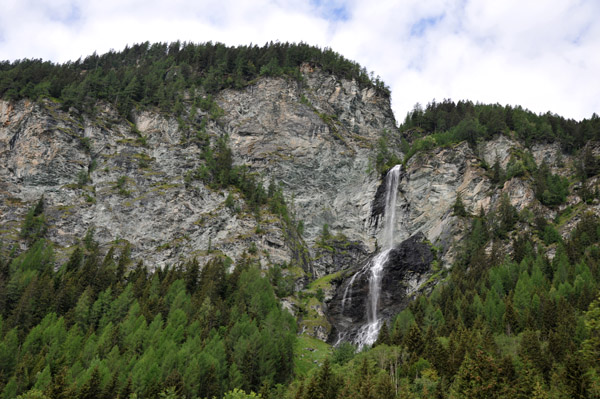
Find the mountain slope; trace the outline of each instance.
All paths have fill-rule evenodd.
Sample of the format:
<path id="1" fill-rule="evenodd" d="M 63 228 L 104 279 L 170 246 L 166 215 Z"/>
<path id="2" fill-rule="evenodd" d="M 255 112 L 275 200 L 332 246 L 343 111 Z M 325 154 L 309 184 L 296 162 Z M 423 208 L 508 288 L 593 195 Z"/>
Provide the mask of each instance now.
<path id="1" fill-rule="evenodd" d="M 260 390 L 264 396 L 314 398 L 327 388 L 333 397 L 379 397 L 444 395 L 530 396 L 535 392 L 585 397 L 596 393 L 598 366 L 595 361 L 598 230 L 599 117 L 573 122 L 552 114 L 537 115 L 517 107 L 445 101 L 412 110 L 398 130 L 383 83 L 370 80 L 363 69 L 333 52 L 299 45 L 227 48 L 221 45 L 142 45 L 60 66 L 33 60 L 0 65 L 0 289 L 0 346 L 0 388 L 5 398 L 36 389 L 52 397 L 52 386 L 74 395 L 101 388 L 109 397 L 131 393 L 150 398 L 173 387 L 181 397 L 224 396 L 229 389 Z M 382 246 L 386 171 L 402 163 L 395 213 L 394 248 L 384 274 L 378 309 L 386 322 L 374 349 L 358 355 L 343 342 L 319 368 L 327 350 L 306 335 L 330 341 L 365 324 L 369 274 L 354 278 Z M 60 360 L 46 355 L 63 351 L 43 329 L 83 344 Z M 346 293 L 351 292 L 352 310 L 344 313 Z M 478 387 L 481 378 L 495 383 Z"/>

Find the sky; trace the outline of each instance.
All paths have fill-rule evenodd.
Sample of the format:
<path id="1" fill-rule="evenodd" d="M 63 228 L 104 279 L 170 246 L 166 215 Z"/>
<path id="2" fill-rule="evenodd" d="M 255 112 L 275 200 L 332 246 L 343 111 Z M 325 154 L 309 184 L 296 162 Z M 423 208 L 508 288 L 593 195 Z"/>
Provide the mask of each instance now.
<path id="1" fill-rule="evenodd" d="M 33 58 L 63 62 L 122 48 L 133 43 L 184 41 L 199 43 L 210 41 L 231 45 L 264 44 L 271 41 L 300 42 L 331 48 L 347 58 L 358 62 L 383 80 L 392 89 L 392 107 L 399 123 L 418 102 L 424 106 L 433 101 L 469 99 L 474 102 L 520 105 L 537 113 L 550 112 L 578 120 L 600 112 L 600 0 L 372 0 L 252 0 L 3 0 L 0 15 L 0 61 Z"/>

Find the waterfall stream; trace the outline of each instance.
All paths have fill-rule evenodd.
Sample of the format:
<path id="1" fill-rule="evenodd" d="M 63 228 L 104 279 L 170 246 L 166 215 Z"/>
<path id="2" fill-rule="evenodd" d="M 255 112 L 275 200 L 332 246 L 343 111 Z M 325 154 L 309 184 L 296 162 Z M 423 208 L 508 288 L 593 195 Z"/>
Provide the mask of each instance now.
<path id="1" fill-rule="evenodd" d="M 354 274 L 344 292 L 342 303 L 342 313 L 352 292 L 352 287 L 354 282 L 357 277 L 365 273 L 370 273 L 368 278 L 369 288 L 366 311 L 367 315 L 367 321 L 359 330 L 354 341 L 358 346 L 359 351 L 364 345 L 371 345 L 376 341 L 382 321 L 378 316 L 378 307 L 384 268 L 394 244 L 395 208 L 401 165 L 396 165 L 386 174 L 386 185 L 382 245 L 380 252 L 368 263 L 361 270 Z M 338 343 L 342 338 L 341 336 Z"/>

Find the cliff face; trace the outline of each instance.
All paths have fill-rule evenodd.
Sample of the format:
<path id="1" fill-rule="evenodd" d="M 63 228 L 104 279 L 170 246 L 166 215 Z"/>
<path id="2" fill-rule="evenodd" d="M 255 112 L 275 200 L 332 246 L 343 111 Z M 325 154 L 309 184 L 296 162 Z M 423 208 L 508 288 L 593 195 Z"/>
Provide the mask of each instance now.
<path id="1" fill-rule="evenodd" d="M 429 244 L 425 242 L 425 238 L 421 232 L 401 242 L 391 250 L 384 268 L 378 306 L 378 317 L 388 320 L 405 308 L 413 297 L 425 283 L 430 275 L 434 255 Z M 342 282 L 328 304 L 328 314 L 333 328 L 328 338 L 333 343 L 344 341 L 356 342 L 358 333 L 366 320 L 371 273 L 369 269 L 371 260 L 366 263 L 364 268 Z"/>
<path id="2" fill-rule="evenodd" d="M 219 251 L 235 260 L 252 245 L 263 265 L 288 262 L 292 251 L 276 218 L 264 217 L 257 235 L 257 219 L 245 209 L 239 192 L 230 190 L 236 206 L 224 206 L 229 190 L 213 190 L 197 180 L 185 180 L 186 174 L 202 164 L 200 147 L 188 143 L 190 132 L 183 128 L 174 116 L 150 111 L 134 112 L 134 125 L 122 120 L 111 106 L 98 105 L 96 116 L 80 115 L 75 109 L 65 113 L 50 101 L 40 104 L 24 101 L 14 103 L 2 101 L 0 107 L 0 188 L 3 199 L 0 210 L 3 240 L 18 243 L 20 222 L 29 207 L 43 195 L 49 227 L 47 236 L 55 243 L 59 256 L 64 257 L 90 227 L 95 227 L 95 237 L 102 245 L 124 239 L 131 243 L 134 259 L 142 259 L 150 267 L 161 267 L 195 256 L 201 260 Z M 224 114 L 216 123 L 202 110 L 191 116 L 188 108 L 185 117 L 208 121 L 206 131 L 211 138 L 228 134 L 235 164 L 244 164 L 259 174 L 265 185 L 272 179 L 281 184 L 296 219 L 304 222 L 304 239 L 310 248 L 326 222 L 334 232 L 341 232 L 371 248 L 375 244 L 367 225 L 371 198 L 377 184 L 377 175 L 368 172 L 371 148 L 382 129 L 395 127 L 388 99 L 377 96 L 373 90 L 360 89 L 355 82 L 343 81 L 305 66 L 302 84 L 282 78 L 262 79 L 242 90 L 224 90 L 214 98 Z"/>
<path id="3" fill-rule="evenodd" d="M 497 209 L 502 195 L 506 194 L 518 212 L 528 209 L 532 212 L 540 212 L 546 217 L 552 218 L 567 206 L 582 205 L 581 200 L 574 192 L 575 186 L 571 186 L 571 192 L 565 204 L 552 207 L 545 206 L 535 198 L 533 178 L 530 173 L 520 174 L 505 181 L 500 185 L 493 182 L 491 167 L 498 160 L 500 168 L 505 171 L 527 154 L 531 156 L 538 166 L 545 162 L 549 167 L 552 173 L 573 178 L 575 157 L 562 153 L 558 144 L 539 144 L 526 148 L 520 143 L 503 136 L 499 136 L 472 149 L 465 141 L 448 148 L 440 148 L 417 154 L 408 160 L 402 174 L 396 208 L 397 220 L 395 229 L 398 242 L 420 232 L 433 244 L 441 250 L 440 255 L 446 266 L 450 266 L 454 260 L 455 252 L 468 226 L 468 219 L 453 214 L 453 206 L 459 194 L 468 212 L 475 215 L 482 211 L 486 214 Z M 379 204 L 384 193 L 383 183 L 375 193 L 371 218 L 376 221 L 381 211 Z M 597 211 L 595 204 L 587 204 L 586 209 Z M 561 232 L 565 235 L 571 230 L 566 226 Z M 528 229 L 525 222 L 523 228 Z"/>
<path id="4" fill-rule="evenodd" d="M 372 147 L 384 129 L 394 130 L 395 124 L 388 99 L 378 97 L 373 89 L 360 89 L 355 82 L 340 80 L 305 67 L 303 71 L 305 78 L 302 84 L 282 79 L 262 80 L 243 92 L 228 90 L 219 95 L 219 103 L 225 111 L 225 130 L 230 136 L 232 148 L 238 162 L 247 164 L 253 169 L 282 183 L 286 194 L 293 199 L 293 207 L 298 219 L 304 221 L 306 242 L 314 243 L 324 224 L 328 224 L 332 232 L 341 232 L 352 240 L 358 240 L 373 248 L 372 230 L 367 229 L 371 198 L 378 183 L 378 175 L 369 172 L 369 159 L 373 157 Z"/>

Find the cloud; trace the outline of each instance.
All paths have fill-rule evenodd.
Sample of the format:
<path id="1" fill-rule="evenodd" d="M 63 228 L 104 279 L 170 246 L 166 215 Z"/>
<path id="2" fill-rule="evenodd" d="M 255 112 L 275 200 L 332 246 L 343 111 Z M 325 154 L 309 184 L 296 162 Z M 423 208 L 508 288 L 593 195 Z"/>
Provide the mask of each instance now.
<path id="1" fill-rule="evenodd" d="M 595 0 L 559 0 L 552 2 L 523 2 L 519 0 L 488 1 L 430 0 L 379 0 L 375 6 L 359 0 L 259 0 L 251 2 L 228 0 L 110 0 L 96 1 L 74 0 L 7 0 L 0 15 L 0 59 L 41 58 L 61 62 L 87 56 L 95 51 L 101 53 L 135 43 L 179 40 L 196 42 L 219 41 L 231 45 L 255 43 L 261 45 L 270 41 L 301 41 L 323 47 L 327 46 L 358 62 L 381 77 L 393 89 L 392 105 L 400 121 L 416 102 L 425 104 L 433 99 L 449 98 L 506 104 L 519 104 L 536 112 L 552 111 L 567 117 L 580 119 L 600 110 L 600 24 L 595 23 L 600 16 L 600 3 Z"/>

